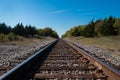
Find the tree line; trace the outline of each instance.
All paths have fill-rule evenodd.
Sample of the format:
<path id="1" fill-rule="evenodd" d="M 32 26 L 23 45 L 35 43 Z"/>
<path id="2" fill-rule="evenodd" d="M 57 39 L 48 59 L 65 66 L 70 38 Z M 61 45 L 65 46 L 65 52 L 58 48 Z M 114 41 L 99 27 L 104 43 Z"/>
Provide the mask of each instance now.
<path id="1" fill-rule="evenodd" d="M 105 36 L 116 35 L 120 35 L 120 18 L 115 18 L 111 16 L 110 17 L 103 19 L 95 20 L 97 21 L 92 20 L 89 24 L 85 25 L 82 25 L 76 26 L 67 31 L 64 35 L 62 35 L 63 38 L 71 36 L 77 36 L 92 37 L 96 37 Z"/>
<path id="2" fill-rule="evenodd" d="M 25 26 L 21 23 L 19 23 L 12 28 L 11 26 L 8 26 L 4 23 L 0 23 L 0 36 L 1 34 L 3 38 L 4 35 L 12 35 L 10 36 L 14 35 L 13 36 L 17 35 L 25 37 L 33 37 L 35 35 L 44 37 L 48 36 L 56 38 L 58 38 L 58 34 L 53 30 L 51 29 L 53 28 L 47 27 L 43 29 L 38 29 L 34 26 L 28 25 Z"/>

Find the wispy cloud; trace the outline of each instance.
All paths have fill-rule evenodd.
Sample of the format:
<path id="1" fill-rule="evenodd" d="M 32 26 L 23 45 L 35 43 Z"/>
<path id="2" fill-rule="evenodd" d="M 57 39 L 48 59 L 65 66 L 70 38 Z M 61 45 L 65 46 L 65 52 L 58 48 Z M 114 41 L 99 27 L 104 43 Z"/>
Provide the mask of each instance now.
<path id="1" fill-rule="evenodd" d="M 75 11 L 79 12 L 80 15 L 93 15 L 98 13 L 94 12 L 97 10 L 95 9 L 78 9 Z"/>
<path id="2" fill-rule="evenodd" d="M 79 15 L 84 16 L 96 15 L 98 13 L 92 12 L 84 12 L 86 13 L 82 12 L 84 13 L 79 13 Z"/>
<path id="3" fill-rule="evenodd" d="M 70 10 L 58 10 L 49 12 L 49 14 L 59 14 L 69 12 L 70 13 L 71 12 L 75 12 L 80 14 L 81 15 L 89 15 L 98 14 L 96 13 L 95 13 L 93 9 L 89 10 L 91 9 L 80 9 L 72 10 L 68 9 Z"/>
<path id="4" fill-rule="evenodd" d="M 58 11 L 53 11 L 49 13 L 51 14 L 58 14 L 63 13 L 69 11 L 67 10 L 56 10 Z"/>

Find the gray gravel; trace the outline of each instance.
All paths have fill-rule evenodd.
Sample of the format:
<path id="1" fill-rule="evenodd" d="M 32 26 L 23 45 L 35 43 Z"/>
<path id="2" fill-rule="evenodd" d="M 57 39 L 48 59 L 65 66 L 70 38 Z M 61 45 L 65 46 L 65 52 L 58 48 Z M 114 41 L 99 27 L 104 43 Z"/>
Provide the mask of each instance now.
<path id="1" fill-rule="evenodd" d="M 16 58 L 21 58 L 27 56 L 28 54 L 32 54 L 31 55 L 35 52 L 49 43 L 52 43 L 50 42 L 54 41 L 54 39 L 52 40 L 45 40 L 38 43 L 36 43 L 32 45 L 26 47 L 24 46 L 9 45 L 0 45 L 0 68 L 1 66 L 5 67 L 10 66 L 11 62 L 14 62 Z"/>
<path id="2" fill-rule="evenodd" d="M 102 60 L 108 64 L 110 65 L 119 66 L 120 68 L 120 56 L 117 56 L 115 53 L 117 52 L 107 50 L 97 47 L 86 45 L 79 42 L 73 42 L 69 39 L 64 39 L 67 41 L 69 41 L 76 45 L 80 48 L 84 49 L 85 51 L 89 52 L 89 54 L 93 55 L 99 58 L 101 58 L 101 60 Z"/>

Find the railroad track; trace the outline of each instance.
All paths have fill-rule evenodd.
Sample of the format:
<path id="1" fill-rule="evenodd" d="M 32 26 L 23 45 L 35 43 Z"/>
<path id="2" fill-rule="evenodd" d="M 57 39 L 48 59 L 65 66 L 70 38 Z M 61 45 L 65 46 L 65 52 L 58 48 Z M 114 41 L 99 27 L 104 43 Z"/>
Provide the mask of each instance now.
<path id="1" fill-rule="evenodd" d="M 120 74 L 114 71 L 107 67 L 99 61 L 95 59 L 86 53 L 82 50 L 81 50 L 75 46 L 62 40 L 58 40 L 50 44 L 42 49 L 26 60 L 24 61 L 13 69 L 9 71 L 5 74 L 0 77 L 1 80 L 120 80 Z M 110 76 L 111 75 L 113 76 Z"/>

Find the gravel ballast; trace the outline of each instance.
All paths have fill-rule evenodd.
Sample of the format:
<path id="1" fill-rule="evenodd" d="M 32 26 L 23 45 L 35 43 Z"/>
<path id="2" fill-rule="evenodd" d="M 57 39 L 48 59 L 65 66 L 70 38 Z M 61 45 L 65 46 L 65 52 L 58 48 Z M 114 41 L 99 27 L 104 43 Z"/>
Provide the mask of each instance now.
<path id="1" fill-rule="evenodd" d="M 44 39 L 44 40 L 37 43 L 35 43 L 29 46 L 25 46 L 11 45 L 2 45 L 4 44 L 0 45 L 0 68 L 3 67 L 12 67 L 12 68 L 19 64 L 19 63 L 23 61 L 23 60 L 18 62 L 17 61 L 17 59 L 20 59 L 25 57 L 25 59 L 29 57 L 35 53 L 35 52 L 39 50 L 43 47 L 52 42 L 56 40 L 54 39 L 50 39 L 52 40 L 46 39 Z M 4 71 L 2 72 L 0 72 L 0 75 L 2 75 Z M 17 62 L 16 65 L 14 62 L 16 61 Z M 12 61 L 14 64 L 12 66 Z"/>
<path id="2" fill-rule="evenodd" d="M 64 39 L 67 41 L 71 42 L 77 46 L 78 47 L 88 52 L 89 52 L 89 54 L 93 55 L 105 62 L 109 65 L 119 67 L 120 69 L 120 56 L 117 56 L 116 52 L 114 51 L 105 50 L 105 49 L 98 47 L 86 45 L 76 41 L 73 42 L 69 39 Z"/>

